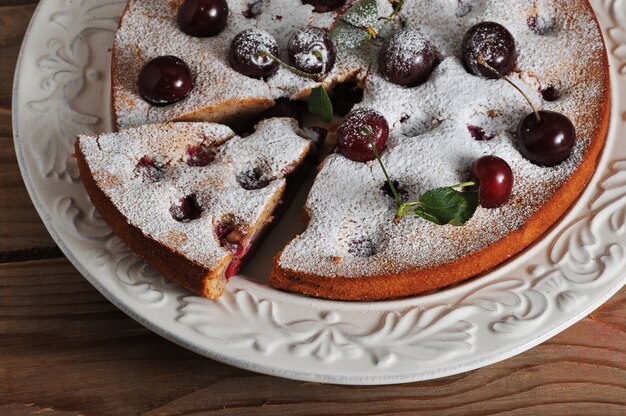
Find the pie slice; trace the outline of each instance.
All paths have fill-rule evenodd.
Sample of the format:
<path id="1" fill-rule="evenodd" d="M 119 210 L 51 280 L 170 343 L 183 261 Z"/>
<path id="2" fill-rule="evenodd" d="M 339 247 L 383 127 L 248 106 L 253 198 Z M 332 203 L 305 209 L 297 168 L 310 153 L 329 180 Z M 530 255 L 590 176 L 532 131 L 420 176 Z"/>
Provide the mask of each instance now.
<path id="1" fill-rule="evenodd" d="M 238 136 L 226 126 L 209 123 L 173 123 L 150 125 L 95 137 L 79 136 L 74 147 L 82 180 L 94 205 L 113 230 L 133 251 L 160 272 L 197 294 L 214 299 L 221 295 L 229 277 L 236 274 L 260 234 L 273 219 L 273 213 L 280 204 L 286 185 L 286 178 L 299 168 L 312 147 L 312 142 L 305 138 L 294 120 L 276 118 L 260 122 L 252 135 L 244 138 Z"/>

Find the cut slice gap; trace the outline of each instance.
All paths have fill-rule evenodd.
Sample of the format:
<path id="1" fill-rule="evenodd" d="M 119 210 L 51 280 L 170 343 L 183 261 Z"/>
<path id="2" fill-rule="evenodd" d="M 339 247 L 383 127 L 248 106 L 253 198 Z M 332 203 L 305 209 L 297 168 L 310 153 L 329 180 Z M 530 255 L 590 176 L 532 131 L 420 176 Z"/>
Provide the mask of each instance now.
<path id="1" fill-rule="evenodd" d="M 294 238 L 306 229 L 306 216 L 303 209 L 310 190 L 314 183 L 315 175 L 310 169 L 303 168 L 303 173 L 300 178 L 296 177 L 288 179 L 288 184 L 284 203 L 277 209 L 285 211 L 275 213 L 276 220 L 268 226 L 260 244 L 257 243 L 241 271 L 241 276 L 262 284 L 269 286 L 269 277 L 272 271 L 274 257 Z"/>

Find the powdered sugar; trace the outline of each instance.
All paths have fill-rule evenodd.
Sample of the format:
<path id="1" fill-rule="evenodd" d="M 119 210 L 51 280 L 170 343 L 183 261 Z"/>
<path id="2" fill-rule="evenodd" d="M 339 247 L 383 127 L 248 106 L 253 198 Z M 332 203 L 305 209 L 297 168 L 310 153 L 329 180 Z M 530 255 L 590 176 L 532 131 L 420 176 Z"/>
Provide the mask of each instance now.
<path id="1" fill-rule="evenodd" d="M 603 44 L 596 25 L 584 1 L 552 0 L 443 0 L 407 0 L 400 19 L 383 32 L 404 27 L 417 31 L 434 46 L 442 60 L 425 83 L 410 89 L 391 84 L 379 75 L 378 47 L 371 42 L 356 50 L 338 49 L 336 64 L 327 79 L 327 85 L 356 75 L 365 88 L 365 96 L 359 106 L 373 108 L 385 116 L 393 132 L 383 158 L 391 175 L 406 191 L 409 199 L 416 199 L 426 190 L 468 180 L 468 167 L 480 156 L 492 153 L 510 162 L 516 181 L 511 201 L 500 209 L 480 209 L 465 227 L 435 226 L 420 218 L 407 218 L 398 225 L 392 224 L 395 209 L 394 202 L 381 190 L 384 178 L 376 162 L 355 163 L 339 155 L 332 155 L 324 162 L 306 205 L 312 219 L 306 232 L 291 243 L 280 258 L 280 265 L 286 269 L 325 276 L 351 276 L 372 275 L 416 267 L 433 267 L 457 259 L 489 245 L 518 228 L 549 199 L 579 165 L 596 130 L 602 102 L 606 97 L 603 73 Z M 132 0 L 116 38 L 116 64 L 114 68 L 115 102 L 119 126 L 194 117 L 194 110 L 214 105 L 218 112 L 202 114 L 202 119 L 240 114 L 255 105 L 268 107 L 277 97 L 304 98 L 315 82 L 298 76 L 281 67 L 267 82 L 246 77 L 233 71 L 226 61 L 230 42 L 240 31 L 253 27 L 270 32 L 284 53 L 290 35 L 307 24 L 327 28 L 332 24 L 335 13 L 312 13 L 312 8 L 296 0 L 263 0 L 261 13 L 253 20 L 242 16 L 248 2 L 229 1 L 231 12 L 226 30 L 216 38 L 194 39 L 180 33 L 173 18 L 178 1 Z M 463 34 L 481 20 L 501 23 L 515 36 L 518 53 L 518 69 L 509 76 L 543 109 L 562 112 L 573 120 L 579 137 L 572 157 L 556 168 L 540 168 L 523 159 L 514 146 L 513 133 L 520 120 L 530 111 L 521 96 L 503 81 L 482 79 L 468 74 L 460 59 Z M 151 57 L 168 54 L 178 55 L 189 64 L 195 74 L 197 87 L 185 101 L 163 108 L 150 107 L 137 96 L 134 85 L 141 65 Z M 539 90 L 556 84 L 563 95 L 557 102 L 542 102 Z M 538 31 L 527 20 L 534 17 L 550 23 L 550 29 Z M 493 140 L 476 141 L 467 128 L 479 128 Z M 382 0 L 378 2 L 379 16 L 388 16 L 392 5 Z"/>
<path id="2" fill-rule="evenodd" d="M 390 83 L 378 75 L 378 63 L 374 62 L 365 83 L 365 97 L 358 107 L 371 107 L 384 114 L 392 127 L 392 136 L 382 158 L 390 174 L 408 193 L 407 199 L 414 200 L 429 189 L 468 181 L 471 164 L 482 155 L 494 154 L 508 161 L 515 175 L 515 185 L 511 202 L 498 209 L 479 208 L 472 220 L 463 227 L 437 226 L 418 217 L 406 218 L 398 225 L 393 224 L 395 201 L 382 191 L 384 177 L 376 161 L 363 164 L 351 161 L 339 155 L 332 155 L 325 161 L 307 202 L 307 209 L 311 217 L 308 229 L 285 249 L 280 259 L 280 266 L 292 271 L 323 276 L 357 276 L 382 274 L 416 268 L 428 268 L 454 261 L 468 254 L 486 247 L 518 228 L 549 199 L 578 166 L 596 130 L 602 103 L 606 96 L 603 74 L 603 45 L 593 18 L 572 3 L 557 1 L 559 13 L 554 16 L 559 28 L 549 35 L 539 36 L 527 27 L 526 17 L 533 5 L 527 2 L 492 1 L 472 2 L 472 11 L 461 18 L 456 16 L 457 8 L 408 0 L 405 6 L 407 26 L 419 29 L 436 47 L 443 59 L 425 83 L 415 88 L 405 88 Z M 461 41 L 466 30 L 474 24 L 486 20 L 500 22 L 514 35 L 519 52 L 518 63 L 519 71 L 510 76 L 537 104 L 548 110 L 560 111 L 575 121 L 578 137 L 573 156 L 556 168 L 544 168 L 532 165 L 519 154 L 514 143 L 514 133 L 519 121 L 531 111 L 521 96 L 503 81 L 484 79 L 468 74 L 459 57 Z M 559 85 L 565 93 L 561 99 L 553 103 L 542 102 L 539 90 L 553 83 Z M 478 127 L 493 140 L 477 142 L 469 133 L 468 126 Z M 369 256 L 356 255 L 352 245 L 367 240 Z"/>
<path id="3" fill-rule="evenodd" d="M 191 261 L 199 263 L 208 268 L 224 265 L 224 259 L 230 252 L 220 242 L 215 230 L 225 219 L 236 218 L 245 239 L 267 220 L 284 189 L 286 176 L 302 161 L 312 144 L 298 135 L 297 125 L 291 119 L 273 119 L 259 124 L 255 133 L 245 138 L 238 137 L 227 127 L 205 123 L 178 123 L 145 126 L 116 133 L 102 135 L 98 138 L 80 137 L 80 146 L 97 184 L 129 222 L 143 231 L 145 235 L 185 255 Z M 202 168 L 188 165 L 187 150 L 201 145 L 216 149 L 215 160 Z M 260 165 L 266 176 L 266 186 L 252 190 L 244 189 L 236 178 L 247 170 Z M 201 210 L 200 219 L 184 222 L 174 219 L 173 207 L 179 209 L 185 198 L 197 204 Z M 158 164 L 161 176 L 153 177 L 138 173 L 136 167 L 147 160 Z"/>
<path id="4" fill-rule="evenodd" d="M 228 24 L 218 36 L 207 38 L 194 38 L 183 33 L 176 24 L 176 12 L 181 0 L 130 0 L 114 41 L 113 84 L 114 111 L 118 128 L 134 127 L 139 125 L 177 120 L 198 120 L 222 122 L 252 112 L 258 112 L 271 106 L 276 98 L 287 96 L 295 98 L 308 94 L 309 89 L 316 85 L 315 81 L 300 77 L 281 67 L 267 81 L 248 77 L 233 70 L 228 61 L 228 50 L 231 42 L 237 34 L 247 29 L 254 28 L 265 31 L 275 38 L 285 61 L 288 41 L 293 32 L 306 26 L 329 27 L 335 19 L 336 13 L 312 13 L 313 7 L 302 3 L 298 0 L 266 0 L 261 3 L 262 12 L 256 18 L 247 18 L 242 14 L 248 7 L 249 0 L 230 0 Z M 195 87 L 186 99 L 166 107 L 154 107 L 144 101 L 139 95 L 137 87 L 137 77 L 143 65 L 151 59 L 163 55 L 174 55 L 186 62 L 191 69 L 195 80 Z M 342 80 L 360 69 L 361 65 L 344 58 L 345 66 L 335 66 L 328 79 Z"/>

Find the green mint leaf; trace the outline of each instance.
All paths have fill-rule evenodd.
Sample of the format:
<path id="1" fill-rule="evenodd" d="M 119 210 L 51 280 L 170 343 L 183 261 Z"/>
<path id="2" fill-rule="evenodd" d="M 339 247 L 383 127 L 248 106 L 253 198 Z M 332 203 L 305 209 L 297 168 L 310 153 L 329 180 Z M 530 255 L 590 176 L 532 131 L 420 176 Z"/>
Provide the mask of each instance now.
<path id="1" fill-rule="evenodd" d="M 323 85 L 319 85 L 311 91 L 308 103 L 308 110 L 313 114 L 317 115 L 322 118 L 322 120 L 328 123 L 333 120 L 333 107 L 329 97 Z"/>
<path id="2" fill-rule="evenodd" d="M 449 224 L 457 226 L 463 225 L 472 218 L 479 204 L 479 197 L 477 192 L 460 192 L 451 187 L 445 187 L 431 190 L 423 194 L 419 201 L 419 206 L 411 213 L 419 216 L 438 225 L 445 225 Z"/>
<path id="3" fill-rule="evenodd" d="M 360 46 L 371 39 L 371 34 L 366 29 L 354 26 L 340 19 L 338 19 L 335 23 L 330 32 L 330 37 L 337 47 L 342 47 L 350 49 L 359 47 Z"/>
<path id="4" fill-rule="evenodd" d="M 376 0 L 359 0 L 336 21 L 330 32 L 330 36 L 336 45 L 348 48 L 355 48 L 360 46 L 375 37 L 385 25 L 391 21 L 401 11 L 405 0 L 400 0 L 394 7 L 393 11 L 389 16 L 381 18 L 378 13 L 378 6 Z"/>
<path id="5" fill-rule="evenodd" d="M 376 28 L 379 23 L 378 6 L 376 0 L 358 0 L 354 5 L 341 16 L 341 20 L 350 24 L 356 27 L 365 29 L 368 27 Z"/>

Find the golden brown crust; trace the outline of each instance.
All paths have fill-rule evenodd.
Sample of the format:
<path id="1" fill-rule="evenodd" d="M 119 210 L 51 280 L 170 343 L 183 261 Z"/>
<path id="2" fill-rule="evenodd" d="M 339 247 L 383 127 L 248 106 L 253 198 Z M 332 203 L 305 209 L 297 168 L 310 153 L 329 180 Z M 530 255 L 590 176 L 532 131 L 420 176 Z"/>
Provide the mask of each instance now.
<path id="1" fill-rule="evenodd" d="M 98 186 L 81 150 L 77 139 L 75 145 L 75 153 L 82 181 L 92 202 L 102 217 L 119 237 L 131 250 L 135 254 L 142 258 L 158 271 L 167 276 L 188 290 L 211 299 L 217 299 L 222 293 L 227 280 L 222 272 L 229 264 L 232 256 L 225 257 L 223 263 L 215 270 L 210 270 L 200 265 L 190 261 L 185 256 L 166 246 L 148 237 L 138 228 L 128 223 L 127 218 L 118 210 L 107 196 Z"/>
<path id="2" fill-rule="evenodd" d="M 329 299 L 367 301 L 379 300 L 409 296 L 449 286 L 477 275 L 494 267 L 515 255 L 531 244 L 557 222 L 579 196 L 594 174 L 599 156 L 604 144 L 609 125 L 611 101 L 610 92 L 610 77 L 608 59 L 605 50 L 603 54 L 602 73 L 596 74 L 604 79 L 605 90 L 595 133 L 581 163 L 577 169 L 546 204 L 531 215 L 522 227 L 514 231 L 487 247 L 450 263 L 427 269 L 413 269 L 402 272 L 371 276 L 349 277 L 338 276 L 330 277 L 298 272 L 281 267 L 279 260 L 282 253 L 276 254 L 270 282 L 275 288 Z M 601 30 L 589 3 L 585 1 L 584 6 L 594 18 L 600 34 Z"/>

